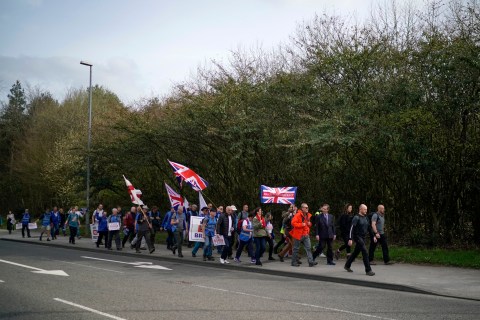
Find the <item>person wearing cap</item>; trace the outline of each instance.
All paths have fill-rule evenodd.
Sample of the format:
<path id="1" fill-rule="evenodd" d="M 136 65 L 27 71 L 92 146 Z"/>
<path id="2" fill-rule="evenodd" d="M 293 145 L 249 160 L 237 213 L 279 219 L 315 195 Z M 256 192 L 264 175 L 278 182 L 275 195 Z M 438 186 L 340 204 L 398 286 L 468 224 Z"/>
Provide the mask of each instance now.
<path id="1" fill-rule="evenodd" d="M 196 241 L 192 251 L 192 257 L 196 257 L 196 254 L 200 248 L 204 248 L 204 242 Z M 207 207 L 203 207 L 198 215 L 199 217 L 203 217 L 204 218 L 202 221 L 202 231 L 203 229 L 203 223 L 204 219 L 208 216 L 208 209 Z M 205 236 L 204 234 L 204 238 L 205 240 Z"/>
<path id="2" fill-rule="evenodd" d="M 141 253 L 140 249 L 142 238 L 144 238 L 149 250 L 151 255 L 155 250 L 154 246 L 150 240 L 150 230 L 151 226 L 148 220 L 148 217 L 145 212 L 148 208 L 147 206 L 143 206 L 141 209 L 140 206 L 137 210 L 136 221 L 136 226 L 137 240 L 135 244 L 136 253 Z"/>
<path id="3" fill-rule="evenodd" d="M 218 220 L 216 217 L 217 210 L 213 207 L 209 209 L 210 215 L 204 219 L 202 225 L 203 225 L 204 239 L 205 239 L 203 255 L 203 261 L 212 261 L 216 260 L 212 257 L 213 249 L 213 238 L 216 233 L 216 227 Z M 202 210 L 203 212 L 203 207 Z"/>

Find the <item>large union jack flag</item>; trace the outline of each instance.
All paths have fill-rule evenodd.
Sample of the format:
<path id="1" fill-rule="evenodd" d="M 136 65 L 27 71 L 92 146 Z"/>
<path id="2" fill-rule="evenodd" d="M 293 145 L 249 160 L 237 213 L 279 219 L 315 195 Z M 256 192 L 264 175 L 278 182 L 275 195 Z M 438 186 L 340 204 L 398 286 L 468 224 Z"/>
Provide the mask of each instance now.
<path id="1" fill-rule="evenodd" d="M 270 203 L 285 204 L 294 204 L 296 197 L 297 187 L 269 187 L 261 184 L 260 198 L 261 196 L 261 203 L 265 203 L 272 204 Z"/>
<path id="2" fill-rule="evenodd" d="M 208 186 L 208 182 L 192 170 L 185 166 L 168 160 L 170 164 L 173 168 L 176 176 L 179 181 L 180 187 L 182 186 L 182 182 L 185 181 L 196 191 L 200 191 L 204 189 Z"/>
<path id="3" fill-rule="evenodd" d="M 171 206 L 175 208 L 176 211 L 179 205 L 183 206 L 184 202 L 182 197 L 176 192 L 166 183 L 165 184 L 165 185 L 169 199 L 171 203 Z"/>

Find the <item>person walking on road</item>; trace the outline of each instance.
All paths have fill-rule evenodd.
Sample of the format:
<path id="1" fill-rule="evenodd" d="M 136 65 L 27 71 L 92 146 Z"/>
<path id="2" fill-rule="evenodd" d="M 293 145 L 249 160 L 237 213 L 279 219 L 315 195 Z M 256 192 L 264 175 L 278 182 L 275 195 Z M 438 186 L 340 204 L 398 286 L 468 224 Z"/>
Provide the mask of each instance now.
<path id="1" fill-rule="evenodd" d="M 29 239 L 31 237 L 29 228 L 30 218 L 29 209 L 25 209 L 25 211 L 22 218 L 22 237 L 25 238 L 25 230 L 27 231 L 27 235 Z"/>
<path id="2" fill-rule="evenodd" d="M 351 223 L 353 218 L 353 207 L 352 205 L 348 203 L 349 204 L 345 205 L 344 211 L 342 215 L 339 220 L 339 225 L 342 238 L 342 239 L 344 243 L 339 247 L 335 253 L 335 257 L 337 261 L 340 257 L 341 251 L 346 250 L 347 254 L 347 260 L 351 253 L 351 248 L 348 244 L 350 227 L 351 227 Z"/>
<path id="3" fill-rule="evenodd" d="M 100 205 L 102 209 L 100 210 L 96 210 L 96 212 L 94 216 L 94 221 L 98 223 L 98 238 L 96 244 L 97 249 L 102 243 L 102 241 L 104 238 L 105 248 L 107 248 L 108 242 L 108 228 L 107 215 L 105 211 L 103 210 L 103 206 Z"/>
<path id="4" fill-rule="evenodd" d="M 80 217 L 77 206 L 75 206 L 69 211 L 68 216 L 64 225 L 64 226 L 68 225 L 70 233 L 69 238 L 69 243 L 71 244 L 75 244 L 75 237 L 76 237 L 79 225 L 79 217 Z"/>
<path id="5" fill-rule="evenodd" d="M 266 222 L 262 214 L 262 210 L 259 206 L 254 210 L 253 227 L 254 231 L 253 236 L 256 249 L 255 250 L 255 264 L 262 266 L 262 262 L 259 260 L 265 251 L 266 247 L 266 238 L 268 237 L 268 233 L 266 229 Z"/>
<path id="6" fill-rule="evenodd" d="M 344 269 L 349 272 L 353 272 L 351 266 L 353 262 L 360 252 L 362 253 L 363 261 L 365 267 L 365 271 L 367 275 L 371 276 L 375 275 L 371 268 L 369 261 L 368 252 L 365 245 L 365 237 L 368 232 L 368 221 L 366 217 L 367 211 L 367 205 L 361 204 L 359 208 L 359 214 L 353 218 L 351 227 L 350 229 L 348 246 L 352 246 L 352 238 L 355 242 L 355 247 L 353 252 L 346 262 Z M 376 242 L 377 240 L 376 238 L 372 239 Z"/>
<path id="7" fill-rule="evenodd" d="M 216 233 L 216 228 L 218 220 L 216 217 L 216 208 L 213 207 L 209 209 L 209 216 L 204 219 L 202 225 L 203 225 L 205 244 L 204 242 L 203 257 L 203 261 L 212 261 L 216 260 L 212 257 L 213 249 L 213 238 Z"/>
<path id="8" fill-rule="evenodd" d="M 317 247 L 313 254 L 314 261 L 320 254 L 327 245 L 327 265 L 336 265 L 333 261 L 333 255 L 332 244 L 336 237 L 334 217 L 329 212 L 330 206 L 327 204 L 323 204 L 321 208 L 322 213 L 316 216 L 315 228 L 316 232 L 316 238 L 319 242 Z"/>
<path id="9" fill-rule="evenodd" d="M 229 263 L 228 259 L 232 254 L 232 249 L 234 237 L 233 238 L 235 228 L 234 227 L 234 219 L 232 215 L 233 211 L 231 206 L 227 206 L 224 213 L 222 212 L 219 217 L 217 223 L 217 234 L 222 235 L 224 238 L 225 244 L 222 251 L 220 259 L 220 263 L 225 264 Z"/>
<path id="10" fill-rule="evenodd" d="M 171 222 L 172 230 L 174 234 L 176 243 L 172 247 L 172 251 L 175 256 L 176 249 L 178 251 L 178 257 L 183 258 L 182 249 L 184 238 L 184 230 L 188 230 L 188 226 L 186 220 L 186 214 L 183 206 L 178 206 L 177 211 L 173 214 L 171 218 Z"/>
<path id="11" fill-rule="evenodd" d="M 121 222 L 121 218 L 119 214 L 118 216 L 118 210 L 119 209 L 116 208 L 112 209 L 112 215 L 110 215 L 107 219 L 109 232 L 108 230 L 108 244 L 107 246 L 108 250 L 112 250 L 112 242 L 114 237 L 115 239 L 116 249 L 118 250 L 122 250 L 120 236 Z"/>
<path id="12" fill-rule="evenodd" d="M 235 255 L 234 261 L 240 263 L 240 257 L 244 248 L 247 247 L 250 257 L 253 257 L 253 253 L 250 245 L 252 241 L 253 231 L 253 225 L 252 221 L 254 216 L 253 212 L 248 213 L 247 219 L 243 219 L 241 230 L 238 240 L 239 240 L 239 245 Z M 252 259 L 251 262 L 253 263 L 256 261 Z"/>
<path id="13" fill-rule="evenodd" d="M 12 211 L 9 211 L 8 215 L 7 216 L 7 229 L 10 235 L 12 232 L 13 228 L 16 221 L 15 220 L 14 213 L 13 215 Z"/>
<path id="14" fill-rule="evenodd" d="M 297 260 L 298 256 L 298 252 L 301 244 L 303 244 L 305 250 L 308 258 L 309 268 L 319 264 L 313 260 L 311 249 L 311 244 L 309 235 L 310 231 L 310 228 L 312 224 L 310 220 L 312 215 L 308 211 L 308 205 L 305 203 L 301 203 L 301 208 L 295 215 L 292 220 L 293 229 L 290 233 L 294 241 L 293 248 L 293 253 L 291 265 L 299 268 L 299 264 Z"/>
<path id="15" fill-rule="evenodd" d="M 288 215 L 284 218 L 283 223 L 283 227 L 286 239 L 285 240 L 286 244 L 278 255 L 279 258 L 281 262 L 284 262 L 284 258 L 286 254 L 287 254 L 292 251 L 293 245 L 293 239 L 291 235 L 291 231 L 293 230 L 293 227 L 291 223 L 294 216 L 297 211 L 297 208 L 295 204 L 291 204 L 289 209 L 288 211 Z"/>
<path id="16" fill-rule="evenodd" d="M 125 245 L 127 241 L 132 242 L 135 236 L 135 223 L 136 211 L 136 207 L 131 207 L 131 210 L 125 216 L 123 220 L 124 230 L 124 236 L 122 242 L 122 248 L 126 246 Z"/>
<path id="17" fill-rule="evenodd" d="M 143 206 L 143 208 L 139 207 L 137 210 L 136 221 L 136 226 L 137 240 L 135 245 L 136 253 L 141 253 L 140 249 L 142 238 L 144 238 L 149 250 L 149 253 L 152 254 L 155 250 L 154 246 L 150 240 L 150 233 L 151 225 L 145 210 L 149 210 L 147 206 Z"/>
<path id="18" fill-rule="evenodd" d="M 369 260 L 371 265 L 375 265 L 374 256 L 375 250 L 379 242 L 382 248 L 383 260 L 386 265 L 390 265 L 394 263 L 390 261 L 389 253 L 386 236 L 385 235 L 385 210 L 384 206 L 380 204 L 377 208 L 377 212 L 372 215 L 371 223 L 371 227 L 374 233 L 373 237 L 375 237 L 377 241 L 370 241 L 369 254 Z"/>

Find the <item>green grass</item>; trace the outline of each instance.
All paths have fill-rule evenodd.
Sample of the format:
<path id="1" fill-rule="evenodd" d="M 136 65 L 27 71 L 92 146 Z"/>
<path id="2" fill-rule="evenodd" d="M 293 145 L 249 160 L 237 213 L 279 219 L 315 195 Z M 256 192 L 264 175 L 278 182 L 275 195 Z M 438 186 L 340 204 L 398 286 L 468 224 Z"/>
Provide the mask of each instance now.
<path id="1" fill-rule="evenodd" d="M 392 246 L 389 246 L 390 255 L 393 261 L 416 264 L 439 265 L 460 267 L 467 268 L 480 269 L 480 250 L 457 250 L 451 249 L 431 248 L 433 249 Z M 377 247 L 376 257 L 381 257 L 381 249 Z"/>

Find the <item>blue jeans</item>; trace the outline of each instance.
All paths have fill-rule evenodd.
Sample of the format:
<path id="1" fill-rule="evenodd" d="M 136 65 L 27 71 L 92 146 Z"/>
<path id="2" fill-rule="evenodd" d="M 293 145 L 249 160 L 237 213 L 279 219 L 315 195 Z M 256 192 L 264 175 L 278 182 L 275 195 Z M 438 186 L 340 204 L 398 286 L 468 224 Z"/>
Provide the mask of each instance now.
<path id="1" fill-rule="evenodd" d="M 206 235 L 205 237 L 204 250 L 203 256 L 206 257 L 210 257 L 212 256 L 213 244 L 213 239 L 212 241 L 213 236 Z"/>
<path id="2" fill-rule="evenodd" d="M 257 262 L 259 262 L 261 257 L 265 251 L 266 247 L 266 241 L 265 237 L 254 237 L 254 241 L 256 249 L 255 252 L 255 258 Z"/>
<path id="3" fill-rule="evenodd" d="M 196 242 L 192 251 L 193 252 L 191 253 L 196 255 L 197 252 L 202 246 L 203 248 L 204 244 L 203 242 Z"/>
<path id="4" fill-rule="evenodd" d="M 58 232 L 59 230 L 59 224 L 52 224 L 51 235 L 52 239 L 56 237 L 57 230 Z"/>
<path id="5" fill-rule="evenodd" d="M 308 235 L 304 236 L 299 240 L 295 239 L 294 240 L 293 246 L 292 265 L 296 263 L 297 261 L 298 252 L 300 247 L 300 244 L 303 244 L 305 250 L 307 255 L 308 261 L 309 263 L 313 263 L 313 259 L 311 249 L 311 244 L 310 239 Z"/>

